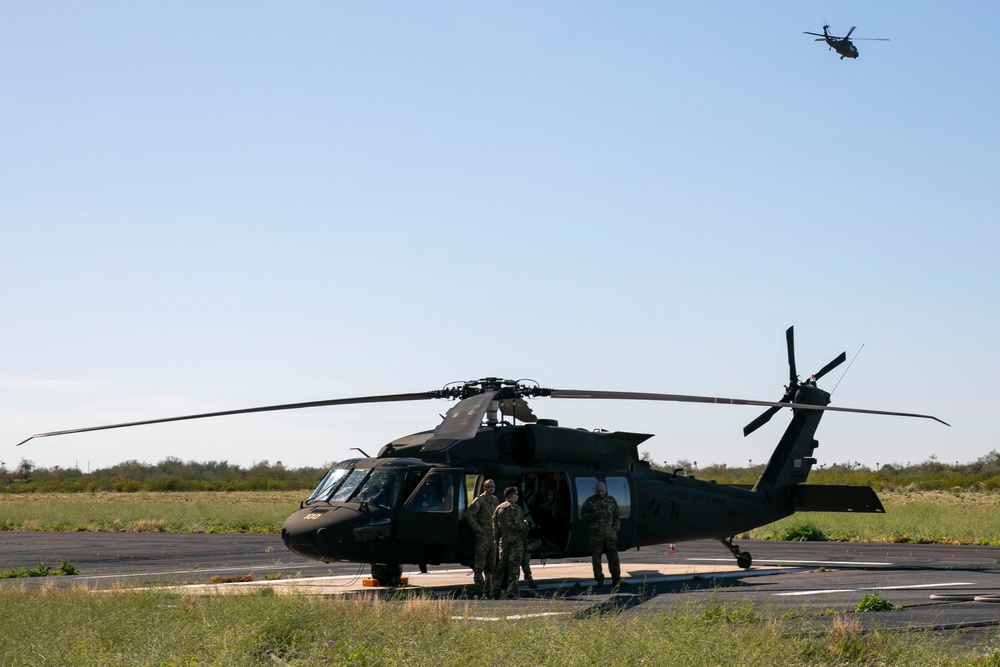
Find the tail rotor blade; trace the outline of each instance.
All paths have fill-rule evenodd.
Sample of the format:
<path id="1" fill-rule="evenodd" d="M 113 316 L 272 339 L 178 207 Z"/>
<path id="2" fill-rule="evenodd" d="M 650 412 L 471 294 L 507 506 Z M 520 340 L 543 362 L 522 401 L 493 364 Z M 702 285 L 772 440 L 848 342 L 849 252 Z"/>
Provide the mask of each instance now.
<path id="1" fill-rule="evenodd" d="M 790 372 L 790 386 L 796 385 L 798 377 L 796 372 L 796 368 L 794 350 L 794 326 L 790 326 L 786 331 L 786 341 L 787 345 L 788 361 Z"/>
<path id="2" fill-rule="evenodd" d="M 835 368 L 845 361 L 846 361 L 846 352 L 842 352 L 839 356 L 834 359 L 825 366 L 813 376 L 814 380 L 818 380 Z"/>
<path id="3" fill-rule="evenodd" d="M 744 427 L 743 432 L 745 437 L 752 433 L 768 422 L 781 408 L 777 407 L 770 407 L 755 419 L 749 423 Z"/>

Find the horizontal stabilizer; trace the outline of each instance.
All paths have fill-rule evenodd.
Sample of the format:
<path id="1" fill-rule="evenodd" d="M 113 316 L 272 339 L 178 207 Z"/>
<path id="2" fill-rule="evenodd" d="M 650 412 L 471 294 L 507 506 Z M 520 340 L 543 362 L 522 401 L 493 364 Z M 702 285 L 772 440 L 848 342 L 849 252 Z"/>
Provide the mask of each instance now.
<path id="1" fill-rule="evenodd" d="M 792 500 L 796 512 L 810 511 L 815 512 L 844 512 L 867 513 L 885 513 L 884 507 L 872 487 L 862 486 L 838 485 L 813 485 L 795 485 L 791 487 Z"/>

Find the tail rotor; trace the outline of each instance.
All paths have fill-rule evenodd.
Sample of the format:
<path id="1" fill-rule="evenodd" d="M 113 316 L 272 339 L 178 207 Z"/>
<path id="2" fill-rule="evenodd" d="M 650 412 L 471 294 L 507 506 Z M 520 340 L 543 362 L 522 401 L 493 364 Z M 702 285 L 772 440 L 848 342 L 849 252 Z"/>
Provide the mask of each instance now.
<path id="1" fill-rule="evenodd" d="M 813 384 L 846 360 L 846 352 L 843 352 L 812 376 L 804 383 L 800 382 L 796 372 L 796 366 L 794 350 L 794 327 L 789 327 L 786 331 L 786 341 L 789 369 L 789 383 L 785 388 L 785 392 L 778 402 L 783 403 L 793 403 L 801 384 Z M 772 406 L 744 427 L 744 436 L 747 436 L 768 422 L 782 408 L 778 406 Z"/>

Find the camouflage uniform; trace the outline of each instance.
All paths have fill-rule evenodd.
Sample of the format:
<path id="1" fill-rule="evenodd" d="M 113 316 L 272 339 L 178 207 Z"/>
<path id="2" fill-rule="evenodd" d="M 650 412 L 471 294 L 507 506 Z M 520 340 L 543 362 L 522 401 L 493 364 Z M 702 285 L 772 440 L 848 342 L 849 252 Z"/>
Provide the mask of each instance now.
<path id="1" fill-rule="evenodd" d="M 595 494 L 585 501 L 581 510 L 581 517 L 587 522 L 589 531 L 588 547 L 591 554 L 594 576 L 600 586 L 604 580 L 601 560 L 602 554 L 606 554 L 613 585 L 620 583 L 621 578 L 620 563 L 617 548 L 617 532 L 620 528 L 620 514 L 617 502 L 610 494 L 602 498 Z"/>
<path id="2" fill-rule="evenodd" d="M 506 585 L 506 591 L 509 595 L 518 596 L 518 583 L 524 547 L 524 538 L 528 531 L 528 527 L 523 517 L 523 513 L 519 506 L 506 501 L 497 507 L 493 515 L 494 532 L 497 537 L 499 545 L 499 559 L 496 575 L 500 582 L 501 586 Z"/>
<path id="3" fill-rule="evenodd" d="M 480 591 L 490 592 L 493 587 L 494 571 L 497 563 L 496 544 L 492 520 L 493 514 L 499 504 L 498 498 L 490 491 L 485 491 L 472 501 L 466 511 L 465 517 L 467 522 L 473 530 L 475 540 L 473 566 L 475 587 Z"/>

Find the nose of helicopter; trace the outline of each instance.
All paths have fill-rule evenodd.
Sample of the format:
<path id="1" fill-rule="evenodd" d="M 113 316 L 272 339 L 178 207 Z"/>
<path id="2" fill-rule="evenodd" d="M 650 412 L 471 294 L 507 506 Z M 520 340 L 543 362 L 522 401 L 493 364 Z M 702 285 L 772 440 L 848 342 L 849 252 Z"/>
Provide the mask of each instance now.
<path id="1" fill-rule="evenodd" d="M 307 507 L 297 511 L 285 520 L 281 533 L 283 541 L 288 549 L 306 558 L 323 561 L 349 558 L 356 528 L 362 523 L 367 523 L 367 518 L 362 518 L 360 510 L 342 506 L 331 507 Z"/>

